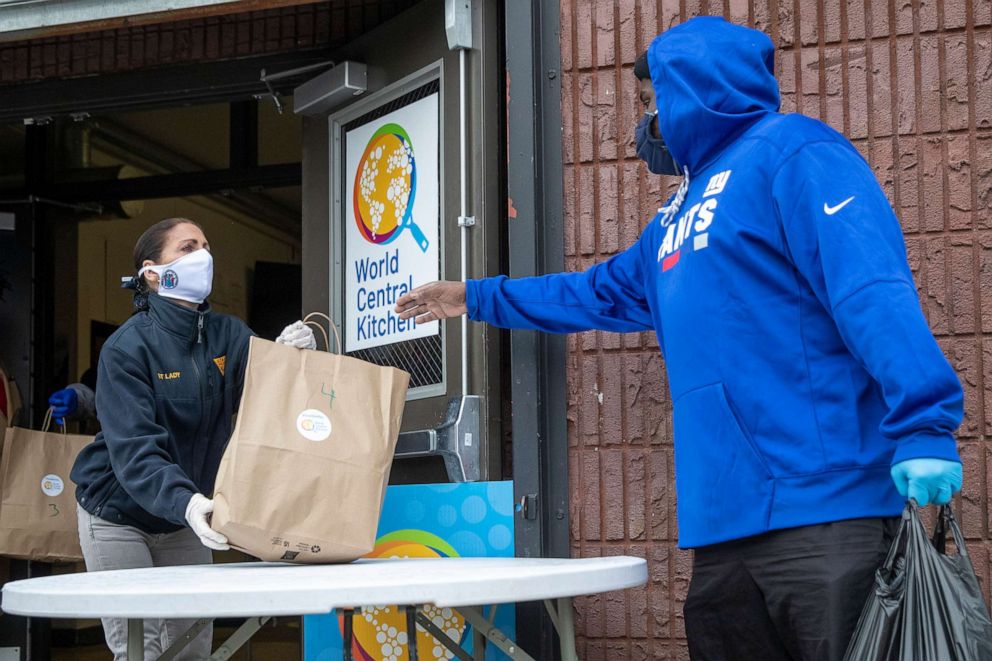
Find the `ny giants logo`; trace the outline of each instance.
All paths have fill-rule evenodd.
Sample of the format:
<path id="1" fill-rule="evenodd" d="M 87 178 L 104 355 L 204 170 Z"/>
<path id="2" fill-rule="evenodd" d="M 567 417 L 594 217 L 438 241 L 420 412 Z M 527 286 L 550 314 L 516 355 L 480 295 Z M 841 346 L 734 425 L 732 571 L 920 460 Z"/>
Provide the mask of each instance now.
<path id="1" fill-rule="evenodd" d="M 711 177 L 703 194 L 703 201 L 695 204 L 675 222 L 670 223 L 658 252 L 657 260 L 661 265 L 662 272 L 667 272 L 679 262 L 685 242 L 693 235 L 692 250 L 699 251 L 708 247 L 708 231 L 714 219 L 718 203 L 716 196 L 723 192 L 733 171 L 728 170 L 716 174 Z"/>

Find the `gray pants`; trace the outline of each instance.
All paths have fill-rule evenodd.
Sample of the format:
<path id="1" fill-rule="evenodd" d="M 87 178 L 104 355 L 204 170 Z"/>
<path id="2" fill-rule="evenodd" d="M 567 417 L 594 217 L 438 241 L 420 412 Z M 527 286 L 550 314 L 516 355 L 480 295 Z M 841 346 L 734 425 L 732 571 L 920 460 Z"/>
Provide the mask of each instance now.
<path id="1" fill-rule="evenodd" d="M 114 524 L 93 516 L 81 508 L 77 508 L 79 537 L 88 572 L 151 567 L 208 564 L 212 562 L 212 552 L 201 544 L 197 536 L 188 528 L 173 533 L 152 535 L 129 526 Z M 146 619 L 144 625 L 144 656 L 146 661 L 155 660 L 191 627 L 196 620 L 160 620 Z M 114 656 L 114 661 L 125 661 L 127 657 L 127 620 L 106 617 L 102 620 L 107 643 Z M 213 630 L 211 624 L 176 657 L 183 661 L 200 661 L 210 657 Z"/>

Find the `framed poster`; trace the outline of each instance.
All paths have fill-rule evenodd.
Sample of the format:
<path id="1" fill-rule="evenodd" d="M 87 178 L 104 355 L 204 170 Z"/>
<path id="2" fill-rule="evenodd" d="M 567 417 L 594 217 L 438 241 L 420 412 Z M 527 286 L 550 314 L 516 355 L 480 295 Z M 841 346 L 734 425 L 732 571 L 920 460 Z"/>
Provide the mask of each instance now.
<path id="1" fill-rule="evenodd" d="M 444 145 L 444 91 L 440 61 L 356 101 L 328 118 L 330 134 L 330 205 L 331 213 L 329 286 L 331 315 L 342 330 L 344 353 L 358 359 L 407 371 L 411 376 L 408 401 L 446 394 L 447 356 L 444 325 L 436 321 L 425 324 L 400 319 L 393 311 L 398 298 L 417 286 L 444 278 L 445 238 Z"/>
<path id="2" fill-rule="evenodd" d="M 388 487 L 379 523 L 376 546 L 369 557 L 514 557 L 513 485 L 511 481 L 450 484 L 396 485 Z M 395 606 L 384 605 L 367 609 L 354 617 L 353 659 L 363 661 L 405 661 L 409 658 L 405 617 Z M 336 613 L 304 617 L 304 661 L 336 661 L 343 657 L 343 621 Z M 472 629 L 457 610 L 427 606 L 424 612 L 438 626 L 470 652 L 472 648 Z M 449 661 L 455 656 L 418 625 L 417 634 L 419 658 L 431 661 Z M 512 638 L 515 634 L 515 608 L 511 603 L 497 607 L 494 624 Z M 486 661 L 494 661 L 507 658 L 494 644 L 486 649 Z"/>
<path id="3" fill-rule="evenodd" d="M 438 335 L 440 325 L 436 321 L 419 325 L 413 320 L 401 320 L 394 310 L 397 299 L 415 287 L 439 279 L 439 234 L 441 209 L 439 190 L 439 91 L 435 90 L 380 115 L 374 111 L 343 127 L 345 200 L 344 209 L 345 256 L 344 275 L 344 306 L 345 352 L 352 352 Z"/>

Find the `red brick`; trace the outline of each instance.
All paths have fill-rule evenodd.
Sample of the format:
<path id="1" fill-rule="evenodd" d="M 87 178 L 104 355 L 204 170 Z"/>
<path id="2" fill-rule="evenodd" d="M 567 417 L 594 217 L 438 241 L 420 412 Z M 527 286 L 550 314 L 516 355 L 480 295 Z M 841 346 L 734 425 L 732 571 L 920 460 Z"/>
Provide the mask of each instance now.
<path id="1" fill-rule="evenodd" d="M 573 3 L 569 2 L 560 2 L 560 26 L 559 41 L 561 53 L 561 67 L 563 72 L 567 72 L 572 70 L 574 66 L 574 47 L 572 37 L 574 18 Z M 569 117 L 570 115 L 563 115 L 563 117 Z"/>
<path id="2" fill-rule="evenodd" d="M 638 54 L 646 50 L 654 39 L 661 31 L 661 27 L 659 22 L 658 5 L 656 2 L 636 2 L 637 9 L 639 13 L 639 26 L 637 48 Z"/>
<path id="3" fill-rule="evenodd" d="M 924 35 L 919 39 L 918 54 L 921 69 L 920 74 L 920 110 L 922 118 L 922 130 L 926 132 L 937 132 L 941 130 L 942 111 L 941 113 L 940 60 L 938 49 L 938 38 L 934 35 Z"/>
<path id="4" fill-rule="evenodd" d="M 992 332 L 992 236 L 987 230 L 978 234 L 979 266 L 978 280 L 981 311 L 981 330 L 987 333 Z M 992 406 L 992 399 L 988 403 Z M 987 359 L 985 364 L 990 365 Z"/>
<path id="5" fill-rule="evenodd" d="M 985 495 L 986 451 L 984 444 L 973 442 L 959 444 L 959 451 L 962 461 L 964 482 L 960 497 L 960 511 L 959 522 L 966 539 L 982 539 L 985 535 L 985 529 L 987 518 L 983 506 L 983 495 Z"/>
<path id="6" fill-rule="evenodd" d="M 799 0 L 799 14 L 798 19 L 800 30 L 801 43 L 805 46 L 817 45 L 819 39 L 818 28 L 819 19 L 818 14 L 818 4 L 817 0 Z"/>
<path id="7" fill-rule="evenodd" d="M 598 168 L 598 219 L 599 233 L 598 254 L 603 256 L 612 255 L 621 249 L 620 242 L 618 184 L 618 167 L 615 165 Z"/>
<path id="8" fill-rule="evenodd" d="M 776 57 L 775 64 L 775 73 L 778 78 L 779 93 L 782 98 L 782 112 L 796 112 L 796 61 L 792 54 L 793 53 L 783 52 Z"/>
<path id="9" fill-rule="evenodd" d="M 820 63 L 818 50 L 814 47 L 802 48 L 801 55 L 801 77 L 800 81 L 802 93 L 802 98 L 796 101 L 800 104 L 797 111 L 813 118 L 824 119 L 821 113 L 821 103 L 820 76 L 819 71 Z"/>
<path id="10" fill-rule="evenodd" d="M 924 213 L 924 226 L 927 231 L 939 231 L 945 229 L 945 199 L 944 178 L 945 174 L 943 152 L 943 139 L 935 137 L 930 137 L 922 140 L 920 144 L 922 157 L 922 174 Z"/>
<path id="11" fill-rule="evenodd" d="M 847 31 L 849 40 L 859 40 L 864 39 L 866 32 L 866 3 L 862 0 L 846 0 Z"/>
<path id="12" fill-rule="evenodd" d="M 895 208 L 898 204 L 895 195 L 894 187 L 895 183 L 894 168 L 891 139 L 875 141 L 870 153 L 869 161 L 877 181 L 884 191 L 890 203 Z"/>
<path id="13" fill-rule="evenodd" d="M 563 169 L 564 206 L 563 210 L 564 252 L 567 257 L 574 257 L 576 253 L 576 224 L 577 220 L 576 209 L 576 201 L 574 168 L 566 164 Z"/>
<path id="14" fill-rule="evenodd" d="M 594 121 L 594 152 L 600 160 L 614 160 L 618 158 L 618 151 L 617 116 L 616 109 L 617 103 L 616 74 L 615 70 L 600 70 L 595 73 L 595 105 L 593 109 Z"/>
<path id="15" fill-rule="evenodd" d="M 897 40 L 894 78 L 896 82 L 896 125 L 895 130 L 901 135 L 907 135 L 915 133 L 917 125 L 917 98 L 915 52 L 915 42 L 910 38 L 904 37 Z M 886 133 L 892 130 L 890 122 L 889 129 Z"/>
<path id="16" fill-rule="evenodd" d="M 570 540 L 575 544 L 582 540 L 582 528 L 584 493 L 582 489 L 582 478 L 580 469 L 583 458 L 581 451 L 570 440 L 570 445 L 568 453 L 569 499 L 569 524 Z"/>
<path id="17" fill-rule="evenodd" d="M 595 185 L 596 169 L 586 166 L 580 166 L 577 170 L 577 182 L 578 186 L 576 207 L 578 224 L 578 254 L 585 256 L 591 255 L 595 252 L 596 244 L 596 224 L 595 215 L 597 210 L 595 204 Z"/>
<path id="18" fill-rule="evenodd" d="M 914 8 L 911 2 L 904 2 L 900 3 L 896 2 L 894 7 L 895 13 L 895 33 L 901 35 L 912 34 L 914 31 Z"/>
<path id="19" fill-rule="evenodd" d="M 595 102 L 592 75 L 587 73 L 580 73 L 577 78 L 578 92 L 578 106 L 576 110 L 576 130 L 578 141 L 577 157 L 579 161 L 584 162 L 592 161 L 594 157 L 594 108 Z"/>
<path id="20" fill-rule="evenodd" d="M 899 158 L 897 173 L 898 177 L 898 198 L 894 206 L 900 219 L 901 224 L 905 233 L 916 233 L 923 230 L 920 209 L 920 172 L 916 138 L 898 137 L 897 142 L 897 147 Z"/>
<path id="21" fill-rule="evenodd" d="M 823 119 L 827 123 L 840 132 L 844 133 L 846 99 L 843 86 L 843 58 L 839 47 L 827 47 L 824 51 L 824 56 L 821 66 L 825 67 L 825 80 L 826 86 L 824 92 L 826 99 L 826 113 Z"/>
<path id="22" fill-rule="evenodd" d="M 980 0 L 977 2 L 944 2 L 939 4 L 943 14 L 943 25 L 944 29 L 964 28 L 966 24 L 967 4 L 980 5 L 984 4 Z"/>
<path id="23" fill-rule="evenodd" d="M 629 635 L 633 638 L 644 638 L 648 637 L 649 623 L 652 611 L 648 601 L 648 587 L 639 587 L 630 590 L 628 594 L 628 601 L 629 613 L 628 617 Z"/>
<path id="24" fill-rule="evenodd" d="M 981 360 L 982 353 L 975 339 L 966 337 L 956 338 L 941 338 L 940 344 L 950 363 L 955 369 L 960 379 L 964 392 L 964 419 L 957 433 L 958 439 L 974 439 L 982 435 L 982 405 L 980 385 L 982 378 Z"/>
<path id="25" fill-rule="evenodd" d="M 746 0 L 729 0 L 729 11 L 728 20 L 736 24 L 745 25 L 749 24 L 749 19 L 750 3 Z"/>
<path id="26" fill-rule="evenodd" d="M 919 11 L 917 12 L 919 28 L 919 32 L 932 32 L 937 30 L 939 26 L 938 10 L 941 4 L 943 4 L 942 0 L 919 0 Z"/>
<path id="27" fill-rule="evenodd" d="M 623 162 L 619 185 L 621 197 L 620 238 L 620 249 L 626 249 L 635 244 L 640 235 L 643 219 L 651 214 L 649 209 L 643 209 L 641 204 L 640 185 L 640 168 L 638 162 Z"/>
<path id="28" fill-rule="evenodd" d="M 582 540 L 588 542 L 595 542 L 601 539 L 600 504 L 601 487 L 599 479 L 599 454 L 594 447 L 580 451 L 582 466 L 581 474 L 583 498 L 583 505 L 581 514 Z"/>
<path id="29" fill-rule="evenodd" d="M 849 127 L 846 136 L 851 139 L 864 138 L 868 136 L 868 125 L 869 103 L 867 88 L 866 52 L 863 46 L 848 47 L 847 80 L 847 88 L 845 98 L 847 106 Z"/>
<path id="30" fill-rule="evenodd" d="M 626 524 L 626 539 L 632 541 L 642 541 L 646 539 L 645 507 L 647 478 L 646 477 L 646 456 L 644 451 L 631 449 L 626 456 L 625 472 L 624 509 Z"/>
<path id="31" fill-rule="evenodd" d="M 992 128 L 992 77 L 992 31 L 985 31 L 974 35 L 973 63 L 972 68 L 974 79 L 971 84 L 976 98 L 975 103 L 976 126 L 983 128 Z M 987 3 L 991 8 L 992 3 Z"/>
<path id="32" fill-rule="evenodd" d="M 945 56 L 945 65 L 946 77 L 943 96 L 946 107 L 947 130 L 966 130 L 969 125 L 969 91 L 968 48 L 966 37 L 962 35 L 946 36 L 943 43 Z"/>
<path id="33" fill-rule="evenodd" d="M 977 192 L 977 199 L 975 221 L 975 226 L 980 229 L 992 229 L 992 134 L 973 136 L 976 143 L 976 160 L 974 167 L 973 187 Z"/>
<path id="34" fill-rule="evenodd" d="M 871 50 L 870 81 L 871 85 L 870 112 L 873 136 L 890 136 L 893 130 L 892 121 L 892 95 L 893 73 L 891 69 L 891 58 L 888 48 L 876 43 Z"/>
<path id="35" fill-rule="evenodd" d="M 979 2 L 975 3 L 972 3 L 973 23 L 976 26 L 986 26 L 992 24 L 992 3 L 984 2 Z"/>
<path id="36" fill-rule="evenodd" d="M 670 575 L 670 565 L 671 549 L 659 545 L 651 547 L 648 558 L 649 580 L 648 588 L 649 598 L 652 608 L 650 624 L 654 637 L 667 637 L 671 635 L 672 597 Z"/>
<path id="37" fill-rule="evenodd" d="M 660 7 L 661 32 L 681 23 L 684 19 L 682 15 L 681 0 L 661 0 Z"/>
<path id="38" fill-rule="evenodd" d="M 639 87 L 633 74 L 633 68 L 622 70 L 618 98 L 617 117 L 617 130 L 618 158 L 636 159 L 636 148 L 635 131 L 637 124 L 643 115 L 645 109 L 639 98 Z"/>
<path id="39" fill-rule="evenodd" d="M 888 13 L 888 2 L 874 1 L 870 2 L 870 8 L 868 15 L 869 27 L 869 34 L 875 37 L 883 37 L 891 34 L 891 30 Z"/>
<path id="40" fill-rule="evenodd" d="M 621 349 L 623 342 L 623 334 L 603 331 L 597 331 L 599 346 L 603 351 L 610 350 Z"/>
<path id="41" fill-rule="evenodd" d="M 795 43 L 796 39 L 796 19 L 794 5 L 792 0 L 778 1 L 778 39 L 776 46 L 783 49 L 792 47 Z"/>
<path id="42" fill-rule="evenodd" d="M 971 237 L 951 237 L 949 251 L 949 271 L 951 290 L 952 316 L 951 325 L 952 332 L 957 335 L 961 335 L 973 333 L 977 330 L 978 305 L 974 297 L 975 281 L 975 249 Z"/>
<path id="43" fill-rule="evenodd" d="M 983 366 L 983 393 L 982 393 L 985 415 L 983 432 L 986 437 L 992 436 L 992 338 L 984 338 L 982 342 Z M 988 465 L 992 466 L 992 462 Z M 992 506 L 988 509 L 992 510 Z"/>
<path id="44" fill-rule="evenodd" d="M 674 575 L 673 596 L 675 604 L 675 629 L 672 634 L 679 638 L 684 638 L 685 634 L 683 610 L 690 584 L 692 571 L 692 551 L 676 549 L 674 553 Z"/>
<path id="45" fill-rule="evenodd" d="M 674 493 L 672 478 L 673 472 L 670 451 L 666 449 L 652 449 L 647 456 L 647 494 L 648 498 L 647 513 L 651 539 L 657 541 L 665 541 L 671 539 L 669 509 Z"/>
<path id="46" fill-rule="evenodd" d="M 575 162 L 575 144 L 576 130 L 574 122 L 575 116 L 575 110 L 573 104 L 573 87 L 576 79 L 573 74 L 567 72 L 562 74 L 561 81 L 562 86 L 561 93 L 561 110 L 563 119 L 562 128 L 562 159 L 564 164 L 571 164 Z"/>
<path id="47" fill-rule="evenodd" d="M 592 0 L 574 0 L 574 10 L 576 30 L 576 42 L 577 48 L 573 54 L 575 65 L 580 69 L 587 69 L 593 67 L 593 48 L 593 10 L 594 4 Z"/>
<path id="48" fill-rule="evenodd" d="M 614 591 L 603 594 L 603 602 L 605 621 L 605 634 L 607 638 L 622 638 L 628 635 L 627 621 L 629 616 L 627 604 L 627 591 Z M 612 656 L 609 658 L 626 658 Z M 622 548 L 617 550 L 622 553 Z"/>
<path id="49" fill-rule="evenodd" d="M 625 437 L 630 444 L 645 445 L 647 440 L 645 437 L 643 411 L 639 401 L 639 397 L 643 382 L 643 359 L 641 355 L 627 353 L 622 356 L 623 382 L 624 393 L 623 404 L 626 423 L 625 428 Z"/>
<path id="50" fill-rule="evenodd" d="M 600 391 L 598 370 L 599 366 L 595 356 L 589 355 L 582 357 L 580 364 L 581 373 L 580 408 L 579 427 L 581 436 L 585 445 L 595 445 L 599 443 L 599 428 L 600 406 L 599 395 Z"/>
<path id="51" fill-rule="evenodd" d="M 614 19 L 614 3 L 596 2 L 594 16 L 596 40 L 596 66 L 601 67 L 613 66 L 616 61 L 616 41 Z"/>
<path id="52" fill-rule="evenodd" d="M 615 5 L 619 20 L 619 37 L 620 63 L 629 65 L 633 64 L 640 52 L 638 45 L 637 20 L 637 0 L 619 0 Z"/>
<path id="53" fill-rule="evenodd" d="M 971 157 L 970 152 L 971 142 L 968 135 L 952 135 L 947 138 L 947 158 L 946 169 L 948 197 L 948 221 L 950 229 L 972 229 L 974 220 L 972 204 L 972 170 L 970 162 Z"/>
<path id="54" fill-rule="evenodd" d="M 605 541 L 621 541 L 625 539 L 625 519 L 623 511 L 624 501 L 624 482 L 623 459 L 622 451 L 613 449 L 604 449 L 600 452 L 601 466 L 601 477 L 603 493 L 603 527 Z"/>
<path id="55" fill-rule="evenodd" d="M 617 445 L 626 444 L 626 439 L 623 428 L 623 373 L 614 362 L 614 356 L 604 354 L 601 358 L 601 367 L 597 386 L 598 396 L 601 401 L 600 410 L 600 430 L 603 445 Z M 608 334 L 612 338 L 619 338 L 614 334 Z M 616 347 L 610 348 L 619 348 L 619 341 Z"/>
<path id="56" fill-rule="evenodd" d="M 684 21 L 694 17 L 699 16 L 704 14 L 703 8 L 704 0 L 682 0 L 685 8 L 683 18 Z"/>

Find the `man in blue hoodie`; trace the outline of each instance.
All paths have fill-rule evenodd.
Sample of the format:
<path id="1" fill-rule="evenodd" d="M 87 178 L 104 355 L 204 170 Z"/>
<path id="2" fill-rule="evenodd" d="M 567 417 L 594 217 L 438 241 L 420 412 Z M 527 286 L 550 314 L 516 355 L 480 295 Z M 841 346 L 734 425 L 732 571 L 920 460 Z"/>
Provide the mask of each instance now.
<path id="1" fill-rule="evenodd" d="M 651 221 L 633 247 L 586 271 L 512 280 L 503 277 L 422 286 L 398 301 L 400 314 L 423 322 L 464 314 L 500 327 L 567 333 L 596 329 L 618 332 L 656 331 L 665 360 L 674 406 L 674 434 L 680 547 L 695 549 L 693 576 L 685 609 L 686 630 L 693 659 L 841 659 L 907 496 L 926 503 L 947 503 L 962 483 L 954 432 L 962 419 L 962 388 L 926 325 L 908 263 L 899 223 L 867 163 L 847 139 L 821 122 L 798 114 L 782 114 L 773 65 L 773 44 L 763 33 L 710 17 L 693 19 L 658 36 L 637 68 L 647 111 L 638 128 L 638 153 L 655 173 L 680 172 L 684 177 L 677 193 Z"/>

